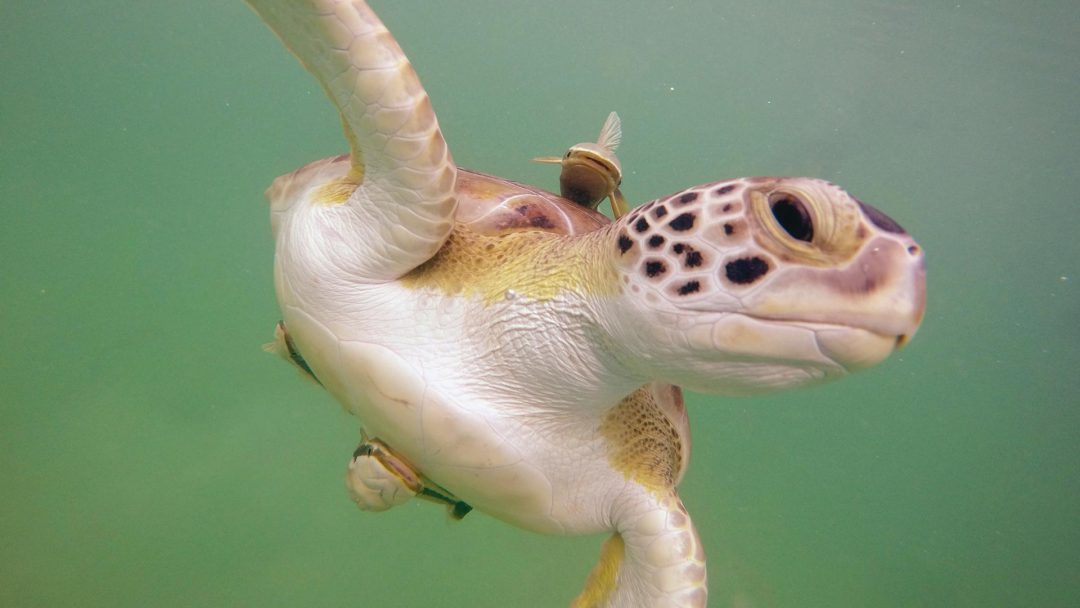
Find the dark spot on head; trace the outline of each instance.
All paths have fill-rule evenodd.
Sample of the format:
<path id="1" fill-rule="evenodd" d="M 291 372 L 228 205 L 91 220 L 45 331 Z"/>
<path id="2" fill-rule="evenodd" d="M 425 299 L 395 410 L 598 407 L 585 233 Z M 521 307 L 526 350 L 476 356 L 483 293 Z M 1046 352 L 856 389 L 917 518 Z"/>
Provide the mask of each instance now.
<path id="1" fill-rule="evenodd" d="M 725 223 L 723 227 L 724 229 L 725 234 L 730 236 L 731 235 L 735 232 L 734 226 L 733 225 L 729 223 Z"/>
<path id="2" fill-rule="evenodd" d="M 677 243 L 673 245 L 673 251 L 677 254 L 681 254 L 683 253 L 685 249 L 685 245 L 681 243 Z"/>
<path id="3" fill-rule="evenodd" d="M 657 206 L 654 212 L 654 216 L 657 218 L 661 218 L 665 216 L 668 212 L 666 207 L 662 205 Z"/>
<path id="4" fill-rule="evenodd" d="M 647 277 L 654 278 L 666 272 L 666 265 L 661 261 L 647 261 L 645 264 L 645 270 Z"/>
<path id="5" fill-rule="evenodd" d="M 731 203 L 727 203 L 723 205 L 722 210 L 724 213 L 728 213 L 732 211 L 733 206 Z"/>
<path id="6" fill-rule="evenodd" d="M 530 206 L 528 204 L 524 204 L 519 206 L 514 209 L 518 214 L 523 215 L 527 215 Z"/>
<path id="7" fill-rule="evenodd" d="M 678 295 L 686 295 L 700 291 L 700 284 L 698 280 L 693 280 L 688 282 L 684 285 L 678 288 Z"/>
<path id="8" fill-rule="evenodd" d="M 679 203 L 684 204 L 688 204 L 697 200 L 698 196 L 698 192 L 686 192 L 678 198 Z"/>
<path id="9" fill-rule="evenodd" d="M 691 250 L 686 254 L 685 261 L 686 266 L 692 268 L 701 266 L 703 261 L 703 257 L 700 252 Z"/>
<path id="10" fill-rule="evenodd" d="M 717 188 L 714 192 L 715 195 L 720 196 L 725 195 L 729 193 L 734 190 L 735 186 L 731 184 L 730 184 Z M 727 211 L 727 209 L 724 210 Z"/>
<path id="11" fill-rule="evenodd" d="M 696 216 L 692 213 L 688 212 L 678 216 L 669 222 L 669 226 L 676 231 L 686 231 L 691 229 L 694 225 Z"/>
<path id="12" fill-rule="evenodd" d="M 641 217 L 634 223 L 634 227 L 636 231 L 640 233 L 645 231 L 649 229 L 649 224 L 645 217 Z"/>
<path id="13" fill-rule="evenodd" d="M 873 207 L 860 201 L 855 199 L 867 219 L 877 227 L 887 232 L 898 234 L 906 234 L 906 232 L 900 225 L 887 215 Z"/>
<path id="14" fill-rule="evenodd" d="M 665 241 L 664 237 L 660 235 L 652 235 L 648 241 L 648 245 L 653 248 L 657 248 L 663 245 Z"/>
<path id="15" fill-rule="evenodd" d="M 741 258 L 727 263 L 725 266 L 725 272 L 728 279 L 732 282 L 738 284 L 750 284 L 768 272 L 769 268 L 768 264 L 764 259 L 757 257 Z"/>
<path id="16" fill-rule="evenodd" d="M 633 246 L 633 242 L 628 236 L 624 234 L 620 234 L 618 241 L 618 246 L 620 250 L 620 254 L 624 254 Z"/>

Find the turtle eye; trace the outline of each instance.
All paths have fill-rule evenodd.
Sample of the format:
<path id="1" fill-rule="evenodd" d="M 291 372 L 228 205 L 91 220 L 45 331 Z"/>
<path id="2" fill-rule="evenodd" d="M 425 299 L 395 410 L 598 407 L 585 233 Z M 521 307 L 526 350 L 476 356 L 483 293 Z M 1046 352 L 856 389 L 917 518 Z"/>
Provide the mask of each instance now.
<path id="1" fill-rule="evenodd" d="M 770 207 L 773 217 L 785 232 L 794 239 L 806 242 L 811 242 L 813 238 L 813 224 L 811 216 L 805 205 L 798 198 L 788 194 L 783 194 L 770 201 Z"/>

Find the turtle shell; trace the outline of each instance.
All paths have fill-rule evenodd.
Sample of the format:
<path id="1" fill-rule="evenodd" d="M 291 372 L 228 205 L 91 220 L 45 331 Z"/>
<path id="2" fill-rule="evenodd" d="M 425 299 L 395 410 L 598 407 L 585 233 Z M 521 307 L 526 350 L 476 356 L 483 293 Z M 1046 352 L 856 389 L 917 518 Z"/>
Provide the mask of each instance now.
<path id="1" fill-rule="evenodd" d="M 611 222 L 606 216 L 547 191 L 527 185 L 469 170 L 458 168 L 456 192 L 458 199 L 456 222 L 477 233 L 494 235 L 521 230 L 538 230 L 567 235 L 572 235 L 590 232 Z"/>

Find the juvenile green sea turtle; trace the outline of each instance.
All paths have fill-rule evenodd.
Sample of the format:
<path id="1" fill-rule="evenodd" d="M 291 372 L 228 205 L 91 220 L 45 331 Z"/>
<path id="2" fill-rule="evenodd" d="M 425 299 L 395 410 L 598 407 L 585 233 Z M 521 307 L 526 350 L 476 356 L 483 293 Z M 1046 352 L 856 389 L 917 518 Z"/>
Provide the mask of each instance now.
<path id="1" fill-rule="evenodd" d="M 455 167 L 427 96 L 400 47 L 366 3 L 359 0 L 248 0 L 320 83 L 339 110 L 351 153 L 311 163 L 274 181 L 268 191 L 275 242 L 275 283 L 283 321 L 278 349 L 362 420 L 367 448 L 353 456 L 348 484 L 360 506 L 387 508 L 431 484 L 447 492 L 447 502 L 461 501 L 519 527 L 551 534 L 613 533 L 575 606 L 702 606 L 707 595 L 704 555 L 696 532 L 675 488 L 688 458 L 688 427 L 676 384 L 711 393 L 744 394 L 816 384 L 880 362 L 915 332 L 923 315 L 925 278 L 922 250 L 894 221 L 828 182 L 809 178 L 747 178 L 704 184 L 646 204 L 611 223 L 587 208 L 533 188 Z"/>
<path id="2" fill-rule="evenodd" d="M 607 118 L 596 142 L 584 142 L 572 145 L 562 157 L 535 157 L 533 161 L 561 165 L 560 184 L 560 193 L 563 197 L 595 210 L 604 199 L 609 199 L 613 215 L 617 219 L 629 212 L 629 206 L 619 189 L 622 179 L 621 165 L 615 152 L 622 139 L 621 122 L 616 112 L 611 112 Z"/>

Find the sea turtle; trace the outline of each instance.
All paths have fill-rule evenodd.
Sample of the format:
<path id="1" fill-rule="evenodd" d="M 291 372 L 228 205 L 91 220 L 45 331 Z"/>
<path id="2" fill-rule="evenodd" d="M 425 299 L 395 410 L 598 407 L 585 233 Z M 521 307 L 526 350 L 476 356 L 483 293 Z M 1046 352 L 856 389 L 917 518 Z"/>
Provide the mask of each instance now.
<path id="1" fill-rule="evenodd" d="M 275 180 L 267 192 L 276 247 L 274 270 L 286 355 L 361 419 L 368 446 L 353 459 L 348 482 L 378 508 L 391 505 L 426 480 L 481 511 L 528 530 L 556 534 L 612 533 L 575 606 L 701 606 L 707 598 L 704 556 L 696 532 L 675 488 L 688 456 L 686 417 L 673 384 L 711 393 L 744 394 L 815 384 L 878 363 L 913 335 L 922 318 L 925 287 L 923 251 L 897 223 L 828 182 L 810 178 L 761 177 L 713 182 L 652 201 L 609 223 L 593 211 L 537 189 L 455 167 L 424 88 L 395 40 L 365 2 L 359 0 L 248 0 L 323 87 L 340 113 L 351 153 L 311 163 Z"/>
<path id="2" fill-rule="evenodd" d="M 622 180 L 621 165 L 615 152 L 622 139 L 621 121 L 615 111 L 608 115 L 596 142 L 584 142 L 572 145 L 562 157 L 537 157 L 532 160 L 537 162 L 561 165 L 560 184 L 560 196 L 595 210 L 603 199 L 609 199 L 613 215 L 616 219 L 629 212 L 629 207 L 619 188 Z"/>

